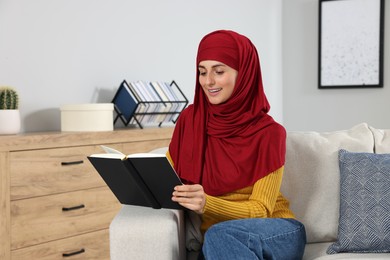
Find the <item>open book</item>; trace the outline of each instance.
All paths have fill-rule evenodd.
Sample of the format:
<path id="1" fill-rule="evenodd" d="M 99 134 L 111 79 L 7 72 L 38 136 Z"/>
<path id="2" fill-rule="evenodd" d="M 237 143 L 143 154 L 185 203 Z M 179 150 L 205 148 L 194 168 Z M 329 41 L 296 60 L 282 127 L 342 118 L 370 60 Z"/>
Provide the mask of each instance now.
<path id="1" fill-rule="evenodd" d="M 127 155 L 109 147 L 102 146 L 106 153 L 100 154 L 93 154 L 87 157 L 117 198 L 121 204 L 134 205 L 156 208 L 182 209 L 183 207 L 171 200 L 174 187 L 183 184 L 171 165 L 168 159 L 164 154 L 142 153 Z"/>

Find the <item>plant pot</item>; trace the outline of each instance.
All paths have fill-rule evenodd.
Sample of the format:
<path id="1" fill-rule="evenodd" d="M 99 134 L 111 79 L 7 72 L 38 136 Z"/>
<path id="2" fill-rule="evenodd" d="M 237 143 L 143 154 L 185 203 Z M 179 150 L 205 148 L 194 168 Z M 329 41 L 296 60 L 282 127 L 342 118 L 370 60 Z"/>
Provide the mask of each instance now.
<path id="1" fill-rule="evenodd" d="M 20 111 L 18 110 L 10 110 L 4 109 L 6 110 L 0 110 L 0 135 L 6 135 L 15 134 L 19 133 L 21 128 Z"/>

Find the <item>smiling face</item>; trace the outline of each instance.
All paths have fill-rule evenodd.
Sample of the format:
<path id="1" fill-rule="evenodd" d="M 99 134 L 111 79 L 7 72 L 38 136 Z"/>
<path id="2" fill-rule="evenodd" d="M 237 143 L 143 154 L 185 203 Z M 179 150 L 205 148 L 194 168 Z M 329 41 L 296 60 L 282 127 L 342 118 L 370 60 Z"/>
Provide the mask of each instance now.
<path id="1" fill-rule="evenodd" d="M 218 61 L 209 60 L 205 60 L 200 62 L 198 66 L 199 72 L 199 82 L 202 88 L 210 103 L 215 105 L 224 103 L 230 98 L 233 92 L 235 85 L 238 72 L 234 69 L 230 67 L 225 64 Z"/>

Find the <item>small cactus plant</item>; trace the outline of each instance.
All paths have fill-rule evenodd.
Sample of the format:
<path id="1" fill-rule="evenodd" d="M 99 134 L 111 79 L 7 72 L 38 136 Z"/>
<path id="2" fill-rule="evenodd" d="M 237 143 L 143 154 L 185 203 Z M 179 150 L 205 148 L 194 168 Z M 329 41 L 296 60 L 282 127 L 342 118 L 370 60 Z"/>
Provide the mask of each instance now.
<path id="1" fill-rule="evenodd" d="M 0 108 L 1 110 L 10 109 L 14 110 L 18 109 L 19 105 L 19 99 L 17 91 L 11 87 L 0 87 Z"/>

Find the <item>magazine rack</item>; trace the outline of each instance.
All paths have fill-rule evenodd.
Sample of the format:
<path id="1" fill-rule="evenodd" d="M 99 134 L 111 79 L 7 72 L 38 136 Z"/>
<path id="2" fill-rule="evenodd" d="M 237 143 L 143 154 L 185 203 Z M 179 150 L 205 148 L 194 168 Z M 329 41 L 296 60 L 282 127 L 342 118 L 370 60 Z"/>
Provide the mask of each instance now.
<path id="1" fill-rule="evenodd" d="M 187 105 L 188 101 L 184 94 L 174 80 L 170 83 L 162 82 L 149 82 L 141 81 L 129 82 L 123 80 L 118 89 L 112 101 L 114 105 L 114 109 L 117 115 L 114 119 L 114 125 L 119 118 L 126 127 L 130 124 L 137 124 L 142 129 L 144 125 L 149 124 L 161 126 L 164 123 L 171 122 L 175 123 L 179 115 Z"/>

